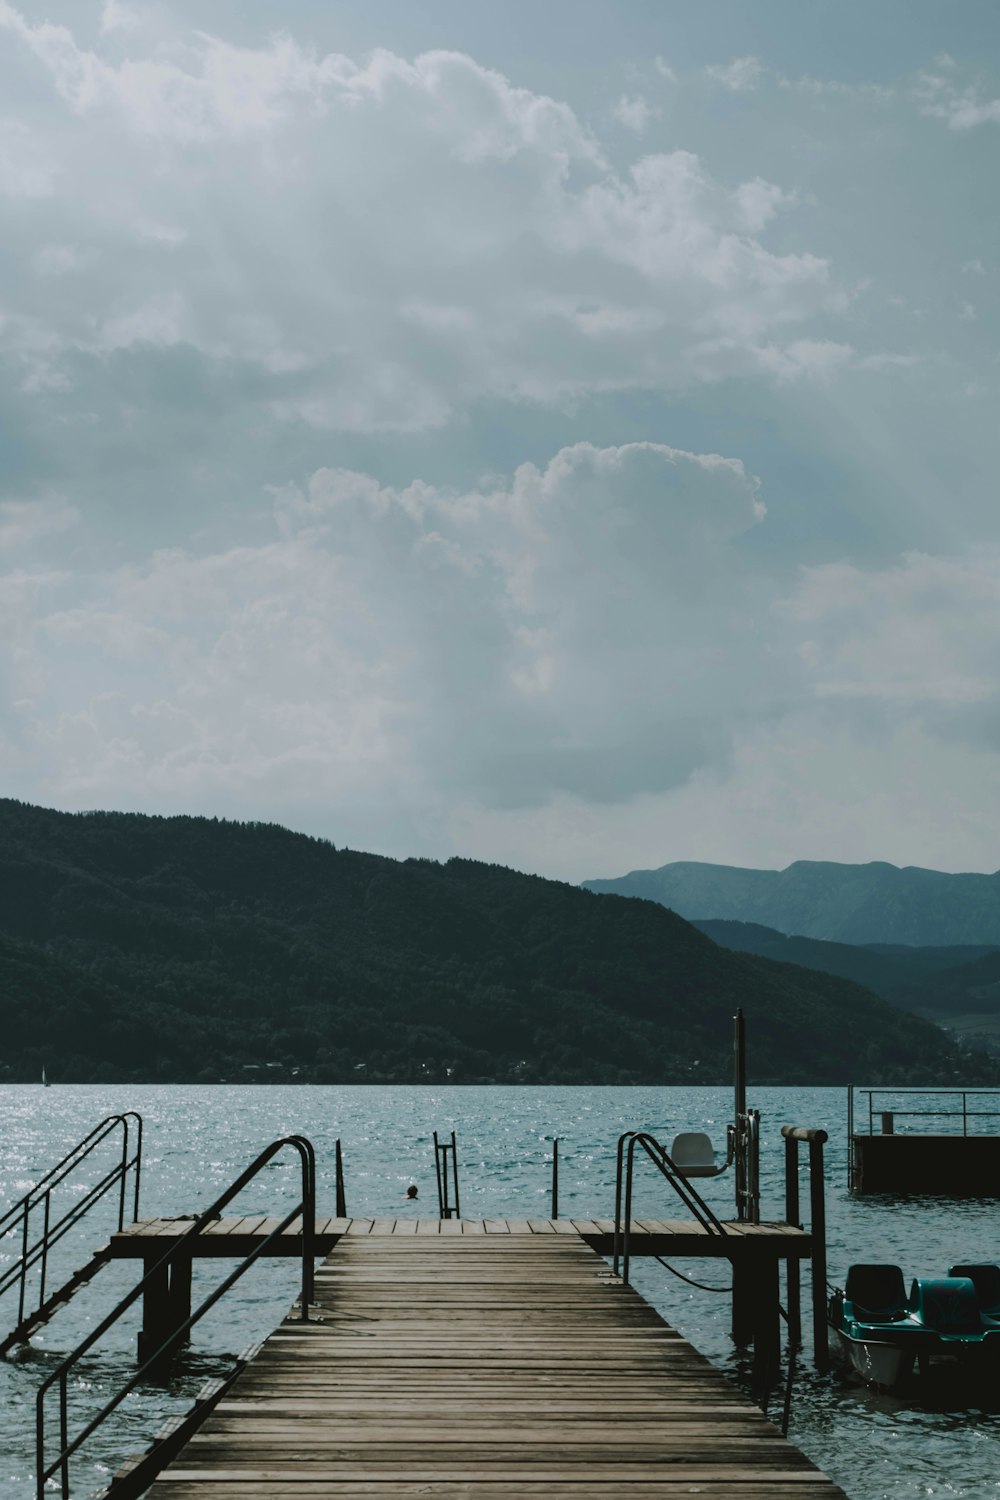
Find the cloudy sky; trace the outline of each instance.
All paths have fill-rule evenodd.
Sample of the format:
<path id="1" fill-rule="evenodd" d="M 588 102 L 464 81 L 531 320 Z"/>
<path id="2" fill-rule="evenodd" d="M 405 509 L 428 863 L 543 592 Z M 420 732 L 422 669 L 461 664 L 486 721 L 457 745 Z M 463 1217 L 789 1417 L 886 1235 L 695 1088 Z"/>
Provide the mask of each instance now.
<path id="1" fill-rule="evenodd" d="M 990 870 L 1000 867 L 1000 360 L 1000 34 L 994 0 L 301 0 L 0 0 L 0 790 L 33 803 L 265 819 L 391 856 L 464 854 L 575 881 L 682 858 L 774 867 L 802 857 Z"/>

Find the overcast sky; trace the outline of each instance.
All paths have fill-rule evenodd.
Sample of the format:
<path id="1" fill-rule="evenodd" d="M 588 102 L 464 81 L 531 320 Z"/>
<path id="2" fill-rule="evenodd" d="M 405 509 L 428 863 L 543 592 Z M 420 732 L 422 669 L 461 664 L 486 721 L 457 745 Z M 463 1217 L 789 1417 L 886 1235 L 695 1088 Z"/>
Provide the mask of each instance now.
<path id="1" fill-rule="evenodd" d="M 260 818 L 392 856 L 472 856 L 574 881 L 685 858 L 777 868 L 798 857 L 993 870 L 1000 866 L 1000 361 L 1000 27 L 995 0 L 457 0 L 0 0 L 0 761 L 3 793 L 43 805 Z"/>

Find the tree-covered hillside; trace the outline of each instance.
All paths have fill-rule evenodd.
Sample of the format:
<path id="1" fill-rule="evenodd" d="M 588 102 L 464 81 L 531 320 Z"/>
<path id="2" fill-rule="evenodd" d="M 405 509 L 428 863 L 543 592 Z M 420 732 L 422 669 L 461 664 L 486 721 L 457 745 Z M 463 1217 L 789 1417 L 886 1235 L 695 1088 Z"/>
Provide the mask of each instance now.
<path id="1" fill-rule="evenodd" d="M 617 1082 L 726 1081 L 731 1073 L 731 1014 L 741 1005 L 749 1018 L 752 1075 L 759 1081 L 839 1082 L 855 1076 L 877 1081 L 971 1078 L 972 1064 L 928 1024 L 899 1012 L 856 984 L 723 950 L 672 913 L 650 902 L 598 896 L 577 888 L 471 861 L 394 860 L 346 850 L 270 825 L 104 813 L 68 815 L 0 800 L 0 1062 L 8 1079 L 36 1079 L 44 1062 L 51 1079 L 180 1081 L 296 1077 L 306 1080 Z"/>
<path id="2" fill-rule="evenodd" d="M 907 1010 L 927 1006 L 926 996 L 951 988 L 949 976 L 953 970 L 963 970 L 990 955 L 999 956 L 993 947 L 978 945 L 916 947 L 900 945 L 855 945 L 791 936 L 759 924 L 719 920 L 696 921 L 691 924 L 718 944 L 734 951 L 751 953 L 850 979 Z M 910 994 L 921 996 L 919 1004 L 910 1004 Z"/>

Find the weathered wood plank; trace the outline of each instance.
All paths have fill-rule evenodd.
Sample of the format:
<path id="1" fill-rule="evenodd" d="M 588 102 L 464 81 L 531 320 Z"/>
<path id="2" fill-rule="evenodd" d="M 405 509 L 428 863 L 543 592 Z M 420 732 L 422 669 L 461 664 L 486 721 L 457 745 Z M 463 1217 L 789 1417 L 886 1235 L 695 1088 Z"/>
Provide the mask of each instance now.
<path id="1" fill-rule="evenodd" d="M 712 1481 L 732 1485 L 751 1481 L 784 1484 L 783 1495 L 792 1484 L 808 1485 L 813 1498 L 824 1484 L 829 1494 L 845 1500 L 844 1493 L 819 1471 L 786 1471 L 765 1469 L 753 1475 L 740 1466 L 721 1464 L 678 1464 L 666 1478 L 686 1485 L 690 1494 L 692 1484 Z M 649 1483 L 652 1478 L 648 1466 L 614 1462 L 606 1464 L 554 1465 L 547 1470 L 523 1464 L 512 1464 L 508 1473 L 498 1476 L 510 1482 L 553 1481 L 565 1483 L 582 1480 L 618 1484 L 637 1478 Z M 443 1465 L 408 1470 L 403 1477 L 393 1466 L 359 1470 L 351 1466 L 318 1465 L 309 1477 L 312 1481 L 328 1485 L 361 1480 L 396 1483 L 401 1476 L 412 1483 L 454 1482 L 458 1476 Z M 201 1469 L 177 1465 L 164 1471 L 148 1494 L 155 1499 L 157 1488 L 172 1480 L 179 1482 L 208 1481 L 243 1484 L 294 1481 L 305 1477 L 293 1470 L 278 1468 L 251 1468 Z"/>
<path id="2" fill-rule="evenodd" d="M 628 1490 L 629 1500 L 672 1500 L 676 1497 L 696 1494 L 707 1500 L 793 1500 L 843 1500 L 843 1491 L 833 1485 L 797 1484 L 795 1480 L 700 1482 L 695 1486 L 683 1477 L 632 1481 Z M 171 1500 L 309 1500 L 313 1497 L 331 1497 L 335 1500 L 388 1500 L 385 1483 L 356 1481 L 313 1482 L 309 1481 L 241 1481 L 237 1484 L 204 1482 L 193 1485 L 182 1483 L 171 1487 Z M 514 1484 L 491 1481 L 486 1492 L 491 1500 L 592 1500 L 595 1489 L 586 1479 L 574 1481 L 518 1482 Z M 471 1490 L 467 1480 L 410 1481 L 396 1477 L 389 1492 L 394 1500 L 417 1496 L 432 1500 L 467 1500 Z M 795 1477 L 808 1480 L 808 1474 Z"/>

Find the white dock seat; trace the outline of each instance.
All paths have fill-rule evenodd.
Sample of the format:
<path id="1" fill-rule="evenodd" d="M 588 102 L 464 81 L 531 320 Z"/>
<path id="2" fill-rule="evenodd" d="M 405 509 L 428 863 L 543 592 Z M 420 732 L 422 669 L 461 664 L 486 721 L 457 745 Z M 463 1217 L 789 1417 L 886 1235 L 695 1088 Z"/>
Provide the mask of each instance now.
<path id="1" fill-rule="evenodd" d="M 669 1154 L 679 1172 L 686 1177 L 703 1177 L 714 1176 L 724 1171 L 728 1163 L 724 1161 L 721 1166 L 716 1164 L 715 1152 L 710 1137 L 702 1132 L 684 1132 L 675 1136 Z"/>

